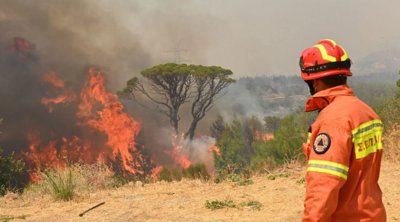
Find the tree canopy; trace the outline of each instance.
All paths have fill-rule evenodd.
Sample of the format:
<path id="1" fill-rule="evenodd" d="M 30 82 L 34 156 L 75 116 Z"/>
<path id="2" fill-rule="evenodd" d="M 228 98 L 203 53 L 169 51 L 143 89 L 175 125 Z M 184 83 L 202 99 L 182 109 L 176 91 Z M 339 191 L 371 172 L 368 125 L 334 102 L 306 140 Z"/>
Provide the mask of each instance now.
<path id="1" fill-rule="evenodd" d="M 230 76 L 233 74 L 231 70 L 216 66 L 190 65 L 184 64 L 168 63 L 154 66 L 146 69 L 141 72 L 141 78 L 134 77 L 127 81 L 127 85 L 122 92 L 132 95 L 132 98 L 137 99 L 136 93 L 139 93 L 155 104 L 156 109 L 168 117 L 172 126 L 176 133 L 179 133 L 178 124 L 180 119 L 179 110 L 183 104 L 190 102 L 191 108 L 192 121 L 185 133 L 185 137 L 193 139 L 198 122 L 203 119 L 207 111 L 211 109 L 221 91 L 235 81 Z"/>

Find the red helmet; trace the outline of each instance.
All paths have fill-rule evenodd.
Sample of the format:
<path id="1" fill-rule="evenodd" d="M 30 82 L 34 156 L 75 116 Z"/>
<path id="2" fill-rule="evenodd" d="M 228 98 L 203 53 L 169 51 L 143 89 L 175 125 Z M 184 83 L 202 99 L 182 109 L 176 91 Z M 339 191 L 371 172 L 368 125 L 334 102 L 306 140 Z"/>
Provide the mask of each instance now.
<path id="1" fill-rule="evenodd" d="M 305 49 L 302 53 L 300 59 L 301 77 L 306 81 L 334 75 L 340 75 L 353 76 L 350 70 L 351 62 L 344 48 L 337 44 L 332 40 L 328 39 L 324 39 L 312 47 Z"/>

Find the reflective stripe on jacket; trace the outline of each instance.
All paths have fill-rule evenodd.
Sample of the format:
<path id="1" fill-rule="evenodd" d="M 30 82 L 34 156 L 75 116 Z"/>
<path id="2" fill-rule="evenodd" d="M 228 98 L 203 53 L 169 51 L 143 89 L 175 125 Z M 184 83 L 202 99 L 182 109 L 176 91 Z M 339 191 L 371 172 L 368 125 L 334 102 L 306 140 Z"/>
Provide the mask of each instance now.
<path id="1" fill-rule="evenodd" d="M 378 116 L 371 108 L 356 97 L 351 89 L 346 84 L 321 91 L 309 98 L 306 105 L 306 111 L 320 110 L 318 117 L 311 127 L 308 140 L 303 145 L 303 149 L 308 161 L 306 176 L 306 188 L 305 207 L 302 221 L 338 221 L 342 222 L 351 221 L 386 221 L 386 214 L 382 200 L 382 193 L 378 183 L 382 153 L 382 139 L 383 125 Z"/>

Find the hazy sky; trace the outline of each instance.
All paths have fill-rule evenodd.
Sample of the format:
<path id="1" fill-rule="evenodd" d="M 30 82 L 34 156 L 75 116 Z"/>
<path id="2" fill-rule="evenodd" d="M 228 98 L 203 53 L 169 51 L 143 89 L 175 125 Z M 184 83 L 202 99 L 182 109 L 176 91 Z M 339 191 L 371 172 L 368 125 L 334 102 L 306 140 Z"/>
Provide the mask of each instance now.
<path id="1" fill-rule="evenodd" d="M 355 64 L 372 53 L 400 47 L 400 1 L 396 0 L 369 1 L 365 0 L 330 0 L 325 1 L 313 0 L 143 0 L 114 1 L 110 0 L 62 1 L 38 1 L 0 0 L 0 25 L 6 20 L 9 25 L 11 21 L 30 23 L 36 15 L 30 12 L 37 10 L 42 17 L 40 21 L 47 18 L 51 24 L 46 28 L 46 32 L 65 30 L 70 30 L 75 46 L 81 44 L 90 63 L 96 63 L 117 69 L 113 66 L 125 67 L 118 74 L 119 82 L 124 82 L 129 75 L 148 66 L 163 62 L 174 61 L 174 54 L 167 51 L 178 48 L 182 49 L 180 56 L 183 62 L 199 63 L 207 65 L 219 65 L 233 70 L 236 76 L 252 76 L 266 74 L 298 74 L 298 58 L 303 48 L 311 46 L 323 38 L 332 38 L 345 47 Z M 43 25 L 28 25 L 3 32 L 7 36 L 17 35 L 28 36 L 41 48 L 39 37 L 43 31 L 28 34 L 29 30 L 43 27 Z M 79 19 L 83 16 L 90 19 Z M 44 42 L 53 41 L 48 38 Z M 131 73 L 132 67 L 137 68 Z"/>
<path id="2" fill-rule="evenodd" d="M 171 6 L 159 5 L 159 1 L 153 1 L 148 8 L 164 15 L 163 19 L 176 21 L 173 25 L 181 26 L 180 35 L 182 48 L 190 50 L 185 55 L 194 62 L 200 62 L 225 66 L 230 68 L 239 75 L 276 74 L 293 74 L 298 72 L 298 61 L 299 55 L 303 48 L 311 46 L 319 40 L 325 38 L 331 38 L 344 46 L 355 63 L 373 52 L 400 47 L 400 1 L 396 0 L 371 1 L 365 0 L 350 1 L 346 0 L 325 1 L 311 0 L 281 0 L 277 1 L 267 0 L 199 0 L 197 1 L 164 1 L 170 2 Z M 199 47 L 190 44 L 190 37 L 198 38 L 198 42 L 205 44 Z M 205 49 L 197 55 L 194 50 Z M 169 7 L 173 8 L 172 12 L 168 11 Z M 189 44 L 185 44 L 186 40 Z"/>

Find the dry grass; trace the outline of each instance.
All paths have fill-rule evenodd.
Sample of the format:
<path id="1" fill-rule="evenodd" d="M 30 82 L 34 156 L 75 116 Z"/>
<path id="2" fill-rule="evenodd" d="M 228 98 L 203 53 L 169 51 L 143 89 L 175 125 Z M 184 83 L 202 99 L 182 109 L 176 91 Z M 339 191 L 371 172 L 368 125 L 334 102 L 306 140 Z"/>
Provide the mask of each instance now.
<path id="1" fill-rule="evenodd" d="M 43 179 L 36 183 L 28 186 L 25 190 L 23 194 L 26 198 L 35 198 L 44 195 L 52 195 L 56 199 L 60 199 L 59 195 L 62 195 L 67 192 L 73 192 L 73 194 L 69 194 L 67 195 L 82 197 L 86 196 L 93 192 L 100 190 L 116 187 L 119 183 L 114 176 L 114 173 L 107 167 L 100 163 L 90 164 L 76 164 L 66 167 L 63 169 L 48 169 L 40 175 Z M 61 199 L 69 200 L 73 198 L 62 198 Z"/>
<path id="2" fill-rule="evenodd" d="M 85 196 L 81 196 L 68 202 L 55 201 L 51 196 L 46 195 L 33 199 L 25 198 L 24 194 L 16 197 L 12 196 L 0 198 L 0 215 L 9 218 L 16 218 L 26 214 L 26 220 L 15 219 L 11 221 L 275 221 L 299 221 L 302 215 L 305 190 L 304 178 L 305 168 L 298 169 L 297 165 L 292 166 L 288 165 L 286 170 L 277 170 L 267 175 L 261 174 L 249 178 L 255 183 L 244 186 L 237 186 L 235 182 L 227 180 L 217 184 L 211 181 L 191 180 L 184 179 L 179 182 L 157 182 L 149 184 L 139 184 L 130 183 L 115 189 L 107 189 L 97 188 Z M 384 197 L 384 203 L 387 211 L 388 221 L 399 221 L 400 215 L 398 210 L 400 206 L 400 186 L 398 186 L 398 179 L 400 175 L 400 166 L 386 160 L 382 164 L 380 183 Z M 230 200 L 238 207 L 212 210 L 205 207 L 206 202 L 216 200 L 222 201 Z M 80 213 L 101 202 L 105 202 L 105 204 L 87 213 L 83 217 L 79 217 Z M 267 179 L 269 175 L 276 175 L 274 180 Z"/>

